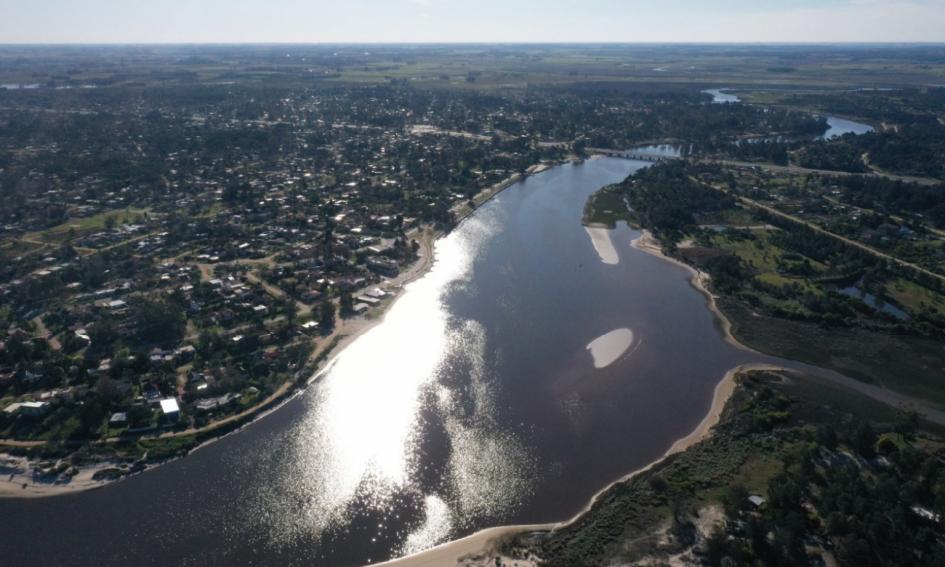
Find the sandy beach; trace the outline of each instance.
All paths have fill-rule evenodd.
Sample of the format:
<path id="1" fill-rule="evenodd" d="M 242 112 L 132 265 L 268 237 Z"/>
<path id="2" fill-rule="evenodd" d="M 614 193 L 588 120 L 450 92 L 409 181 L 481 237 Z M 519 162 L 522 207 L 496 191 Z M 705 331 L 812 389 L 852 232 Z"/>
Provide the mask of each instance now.
<path id="1" fill-rule="evenodd" d="M 599 227 L 585 226 L 585 230 L 591 239 L 594 248 L 603 263 L 609 265 L 615 265 L 619 263 L 619 256 L 612 240 L 611 230 L 605 227 Z"/>
<path id="2" fill-rule="evenodd" d="M 645 466 L 629 473 L 605 486 L 590 499 L 584 508 L 567 521 L 547 524 L 509 526 L 486 529 L 464 538 L 438 546 L 421 553 L 379 564 L 388 567 L 424 567 L 452 565 L 468 566 L 493 564 L 498 540 L 514 535 L 535 532 L 547 532 L 568 526 L 587 513 L 598 499 L 615 485 L 629 480 L 635 476 L 651 469 L 670 456 L 684 451 L 710 436 L 714 426 L 718 424 L 726 404 L 734 392 L 736 385 L 735 377 L 742 372 L 754 370 L 782 370 L 778 367 L 762 364 L 746 364 L 729 370 L 715 388 L 712 401 L 706 416 L 690 434 L 674 443 L 660 458 Z M 520 560 L 516 563 L 508 558 L 503 558 L 503 565 L 531 565 L 526 561 Z"/>
<path id="3" fill-rule="evenodd" d="M 732 332 L 732 324 L 716 304 L 716 297 L 708 288 L 711 278 L 708 274 L 694 268 L 688 264 L 664 254 L 659 241 L 649 230 L 644 229 L 639 237 L 630 242 L 632 247 L 655 256 L 684 268 L 692 274 L 691 285 L 703 294 L 707 299 L 708 307 L 716 316 L 721 325 L 726 342 L 737 348 L 758 354 L 762 354 L 737 341 Z"/>
<path id="4" fill-rule="evenodd" d="M 30 461 L 24 457 L 8 455 L 0 455 L 0 498 L 28 498 L 54 496 L 68 493 L 96 489 L 115 481 L 97 480 L 93 478 L 95 474 L 101 471 L 117 467 L 117 463 L 105 462 L 89 466 L 78 467 L 78 472 L 66 483 L 34 477 L 31 471 Z"/>

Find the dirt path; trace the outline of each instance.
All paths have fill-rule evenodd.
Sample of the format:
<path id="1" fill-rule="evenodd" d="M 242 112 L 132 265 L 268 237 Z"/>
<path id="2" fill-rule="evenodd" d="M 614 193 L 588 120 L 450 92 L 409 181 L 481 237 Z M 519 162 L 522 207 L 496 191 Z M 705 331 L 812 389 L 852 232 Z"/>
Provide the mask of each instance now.
<path id="1" fill-rule="evenodd" d="M 32 321 L 36 327 L 40 337 L 46 340 L 51 348 L 56 351 L 60 351 L 62 347 L 60 341 L 54 336 L 51 333 L 45 325 L 42 319 L 42 314 L 33 318 Z"/>
<path id="2" fill-rule="evenodd" d="M 262 287 L 270 295 L 279 299 L 288 299 L 292 301 L 296 304 L 298 315 L 307 316 L 312 314 L 313 306 L 305 303 L 299 300 L 294 300 L 282 289 L 265 281 L 259 277 L 257 271 L 251 271 L 246 274 L 247 280 Z"/>
<path id="3" fill-rule="evenodd" d="M 29 448 L 42 446 L 46 444 L 46 441 L 40 440 L 33 441 L 29 441 L 9 439 L 0 439 L 0 446 L 23 448 Z"/>
<path id="4" fill-rule="evenodd" d="M 871 209 L 861 207 L 848 203 L 844 203 L 833 197 L 825 195 L 822 198 L 827 201 L 838 206 L 851 208 L 860 212 L 872 214 L 882 215 L 885 213 L 880 213 Z M 923 224 L 923 229 L 939 236 L 945 237 L 945 230 L 943 230 L 927 224 Z M 889 214 L 888 217 L 897 223 L 904 224 L 907 222 L 903 217 L 896 215 Z"/>
<path id="5" fill-rule="evenodd" d="M 163 433 L 157 437 L 162 439 L 184 437 L 210 432 L 235 422 L 257 414 L 287 394 L 294 385 L 294 381 L 288 380 L 262 401 L 239 413 L 231 415 L 221 419 L 213 421 L 203 427 L 197 428 L 193 428 L 181 431 Z M 104 442 L 111 443 L 117 442 L 119 438 L 107 438 Z"/>
<path id="6" fill-rule="evenodd" d="M 796 224 L 803 225 L 818 233 L 822 234 L 866 252 L 878 258 L 889 261 L 923 274 L 945 282 L 945 276 L 938 274 L 911 262 L 906 261 L 875 249 L 867 245 L 831 232 L 814 223 L 807 221 L 745 197 L 733 195 L 742 203 L 750 207 L 762 210 Z M 720 191 L 731 194 L 728 190 L 719 187 L 714 188 Z"/>
<path id="7" fill-rule="evenodd" d="M 213 278 L 213 272 L 216 267 L 223 266 L 271 267 L 276 265 L 274 254 L 260 259 L 241 259 L 224 262 L 212 263 L 198 263 L 194 264 L 199 270 L 201 281 L 208 282 Z M 251 269 L 246 274 L 246 279 L 252 283 L 261 286 L 269 295 L 278 299 L 293 299 L 284 290 L 275 285 L 269 283 L 260 277 L 258 269 Z M 313 306 L 298 300 L 293 300 L 297 306 L 298 315 L 307 316 L 313 312 Z"/>

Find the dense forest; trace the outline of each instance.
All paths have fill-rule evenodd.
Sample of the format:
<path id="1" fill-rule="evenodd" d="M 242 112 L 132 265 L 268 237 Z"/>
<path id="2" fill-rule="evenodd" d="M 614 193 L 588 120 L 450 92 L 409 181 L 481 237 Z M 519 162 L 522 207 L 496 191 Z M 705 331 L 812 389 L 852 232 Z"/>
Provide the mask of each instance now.
<path id="1" fill-rule="evenodd" d="M 808 159 L 808 163 L 819 163 L 827 168 L 848 171 L 861 171 L 855 163 L 857 156 L 867 155 L 870 164 L 885 171 L 901 174 L 926 176 L 941 179 L 945 178 L 945 125 L 939 119 L 939 114 L 945 105 L 945 88 L 910 89 L 863 91 L 839 94 L 793 95 L 784 101 L 791 106 L 803 106 L 841 115 L 858 117 L 869 120 L 881 127 L 875 132 L 859 136 L 847 136 L 827 142 Z"/>

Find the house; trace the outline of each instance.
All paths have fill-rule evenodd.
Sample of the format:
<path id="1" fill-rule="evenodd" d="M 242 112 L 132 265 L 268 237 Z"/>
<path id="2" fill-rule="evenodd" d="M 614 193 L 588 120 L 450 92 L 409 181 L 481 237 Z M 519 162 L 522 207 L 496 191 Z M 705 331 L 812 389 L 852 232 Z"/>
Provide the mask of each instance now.
<path id="1" fill-rule="evenodd" d="M 396 277 L 399 273 L 399 268 L 396 262 L 383 258 L 371 258 L 367 260 L 367 267 L 372 271 L 379 274 L 390 277 Z"/>
<path id="2" fill-rule="evenodd" d="M 123 412 L 117 412 L 113 413 L 109 420 L 109 425 L 113 427 L 119 427 L 127 425 L 127 413 Z"/>
<path id="3" fill-rule="evenodd" d="M 176 349 L 175 354 L 178 360 L 184 362 L 192 360 L 194 358 L 196 351 L 195 347 L 191 345 L 186 345 L 186 346 Z"/>
<path id="4" fill-rule="evenodd" d="M 31 401 L 29 402 L 13 403 L 9 405 L 4 409 L 4 413 L 11 414 L 21 415 L 29 417 L 40 417 L 46 414 L 49 410 L 49 404 L 46 402 L 41 402 Z"/>
<path id="5" fill-rule="evenodd" d="M 756 495 L 750 495 L 748 500 L 755 508 L 759 508 L 765 503 L 765 499 L 763 497 Z"/>
<path id="6" fill-rule="evenodd" d="M 940 515 L 927 508 L 920 506 L 916 505 L 911 507 L 911 511 L 918 516 L 923 519 L 930 522 L 939 523 L 941 519 Z"/>
<path id="7" fill-rule="evenodd" d="M 161 400 L 160 405 L 163 418 L 167 421 L 173 423 L 179 420 L 180 416 L 180 411 L 178 403 L 175 398 L 168 398 Z"/>
<path id="8" fill-rule="evenodd" d="M 217 398 L 209 398 L 207 399 L 198 400 L 194 405 L 195 409 L 200 412 L 210 411 L 216 408 L 219 404 Z"/>
<path id="9" fill-rule="evenodd" d="M 308 303 L 312 303 L 317 301 L 321 299 L 322 295 L 321 291 L 315 290 L 309 290 L 303 294 L 302 299 Z"/>
<path id="10" fill-rule="evenodd" d="M 39 417 L 45 415 L 49 410 L 49 403 L 40 401 L 38 402 L 34 401 L 32 402 L 26 402 L 21 405 L 20 412 L 22 414 L 31 417 Z"/>
<path id="11" fill-rule="evenodd" d="M 200 400 L 195 403 L 195 408 L 200 412 L 212 411 L 213 409 L 225 407 L 234 401 L 240 398 L 240 394 L 229 393 L 222 396 Z"/>

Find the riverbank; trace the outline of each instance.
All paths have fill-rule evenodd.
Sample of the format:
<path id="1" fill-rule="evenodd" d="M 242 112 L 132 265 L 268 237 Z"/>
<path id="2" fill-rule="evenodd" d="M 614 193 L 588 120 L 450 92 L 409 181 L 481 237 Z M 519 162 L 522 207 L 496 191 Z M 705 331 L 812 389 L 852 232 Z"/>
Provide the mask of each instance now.
<path id="1" fill-rule="evenodd" d="M 760 364 L 749 364 L 730 369 L 715 387 L 711 404 L 704 418 L 691 433 L 673 443 L 662 456 L 644 467 L 635 470 L 609 484 L 596 493 L 589 501 L 584 508 L 567 521 L 549 524 L 508 526 L 487 529 L 458 540 L 446 543 L 415 555 L 383 563 L 386 567 L 423 567 L 448 564 L 477 565 L 494 557 L 500 541 L 513 536 L 533 532 L 548 532 L 570 526 L 589 511 L 602 495 L 618 484 L 623 483 L 657 466 L 671 456 L 683 452 L 709 437 L 713 428 L 719 421 L 726 404 L 736 389 L 735 377 L 738 373 L 751 370 L 779 370 L 776 366 Z M 684 268 L 692 274 L 691 285 L 706 297 L 708 309 L 715 315 L 727 342 L 736 347 L 751 352 L 757 352 L 734 339 L 731 322 L 717 306 L 715 297 L 708 288 L 711 276 L 665 254 L 658 240 L 649 230 L 643 230 L 640 236 L 630 243 L 634 248 Z M 527 567 L 532 564 L 520 559 L 502 558 L 505 564 Z"/>
<path id="2" fill-rule="evenodd" d="M 312 374 L 302 388 L 296 388 L 296 381 L 288 380 L 263 401 L 239 413 L 213 422 L 201 428 L 163 434 L 155 439 L 194 438 L 220 431 L 219 435 L 212 436 L 191 449 L 188 454 L 243 429 L 281 407 L 304 392 L 304 388 L 318 380 L 330 366 L 334 358 L 330 353 L 339 353 L 360 336 L 381 322 L 387 309 L 397 301 L 407 285 L 425 275 L 433 266 L 435 240 L 444 233 L 425 229 L 419 233 L 417 240 L 420 246 L 417 260 L 406 270 L 396 277 L 387 281 L 386 285 L 395 292 L 382 309 L 372 317 L 339 318 L 331 333 L 321 338 L 309 358 L 307 373 Z M 36 462 L 24 457 L 0 453 L 0 498 L 20 498 L 49 497 L 101 488 L 186 456 L 176 457 L 129 471 L 127 466 L 110 460 L 77 467 L 79 472 L 68 479 L 35 474 L 33 470 Z M 119 438 L 108 438 L 100 443 L 115 443 Z M 107 475 L 108 471 L 123 471 L 119 474 Z M 43 444 L 30 443 L 32 448 Z"/>
<path id="3" fill-rule="evenodd" d="M 645 466 L 635 470 L 610 483 L 596 493 L 580 511 L 571 518 L 562 522 L 543 524 L 506 526 L 486 529 L 461 539 L 446 543 L 417 554 L 379 564 L 384 567 L 428 567 L 448 565 L 462 565 L 467 567 L 493 565 L 501 543 L 506 539 L 523 534 L 552 532 L 572 525 L 588 513 L 603 496 L 616 485 L 626 482 L 658 466 L 671 456 L 685 451 L 710 437 L 714 428 L 720 421 L 726 405 L 735 392 L 737 375 L 744 372 L 763 370 L 783 370 L 779 367 L 765 364 L 745 364 L 729 370 L 715 387 L 711 404 L 704 418 L 691 433 L 673 443 L 662 456 Z M 499 557 L 503 565 L 513 565 L 517 567 L 529 567 L 536 564 L 527 559 Z"/>
<path id="4" fill-rule="evenodd" d="M 691 285 L 706 297 L 708 308 L 716 317 L 726 341 L 736 348 L 757 354 L 763 354 L 738 341 L 733 334 L 733 326 L 731 322 L 718 306 L 716 296 L 710 291 L 709 286 L 711 279 L 710 275 L 664 253 L 660 242 L 649 230 L 643 229 L 640 236 L 632 241 L 631 246 L 638 250 L 645 252 L 684 268 L 692 274 L 690 281 Z"/>
<path id="5" fill-rule="evenodd" d="M 468 202 L 462 202 L 454 206 L 452 210 L 457 225 L 468 217 L 480 207 L 498 195 L 499 193 L 532 175 L 535 175 L 567 162 L 574 158 L 569 159 L 551 163 L 539 163 L 531 166 L 526 170 L 524 174 L 516 173 L 484 189 L 470 199 L 474 206 L 470 206 Z"/>
<path id="6" fill-rule="evenodd" d="M 387 311 L 400 297 L 407 285 L 421 278 L 428 273 L 434 264 L 435 242 L 446 235 L 448 231 L 425 230 L 420 232 L 418 260 L 405 271 L 387 282 L 388 286 L 396 290 L 395 294 L 385 305 L 382 311 L 371 316 L 339 320 L 332 332 L 321 343 L 321 348 L 314 351 L 310 357 L 312 361 L 325 358 L 329 351 L 337 353 L 316 369 L 306 384 L 311 385 L 329 368 L 335 357 L 362 335 L 382 322 Z M 464 202 L 454 205 L 452 211 L 456 219 L 455 226 L 457 226 L 479 208 L 505 190 L 521 181 L 527 176 L 537 174 L 565 162 L 550 164 L 540 163 L 529 167 L 525 176 L 514 174 L 484 189 L 473 198 L 474 208 Z"/>
<path id="7" fill-rule="evenodd" d="M 55 478 L 37 477 L 31 471 L 33 463 L 28 458 L 9 455 L 0 455 L 0 498 L 30 498 L 55 496 L 70 493 L 96 489 L 111 484 L 114 480 L 101 479 L 100 475 L 104 475 L 111 469 L 117 469 L 120 463 L 110 462 L 104 462 L 93 465 L 77 467 L 75 472 L 66 483 L 56 481 Z"/>
<path id="8" fill-rule="evenodd" d="M 194 440 L 194 445 L 184 454 L 149 464 L 124 462 L 120 463 L 110 459 L 74 467 L 62 467 L 76 474 L 57 476 L 39 474 L 36 466 L 44 460 L 0 452 L 0 498 L 27 498 L 56 496 L 102 488 L 186 456 L 231 434 L 238 432 L 303 394 L 306 388 L 322 377 L 338 355 L 357 339 L 383 321 L 387 310 L 398 301 L 408 285 L 426 275 L 435 263 L 435 242 L 445 235 L 445 231 L 426 228 L 406 235 L 415 238 L 420 246 L 417 260 L 397 276 L 386 281 L 384 286 L 394 291 L 381 307 L 364 316 L 337 319 L 332 332 L 319 338 L 301 374 L 311 376 L 306 380 L 287 380 L 263 401 L 238 413 L 212 422 L 200 428 L 161 434 L 153 440 Z M 520 174 L 515 174 L 485 189 L 474 198 L 475 208 L 469 208 L 466 202 L 454 205 L 453 212 L 457 219 L 456 225 L 485 203 L 523 179 Z M 0 440 L 0 446 L 26 449 L 43 447 L 46 441 L 30 441 Z M 538 174 L 552 166 L 542 163 L 534 165 L 527 170 L 526 175 Z M 120 438 L 108 438 L 96 442 L 97 445 L 117 443 Z M 60 463 L 68 464 L 65 458 Z"/>

